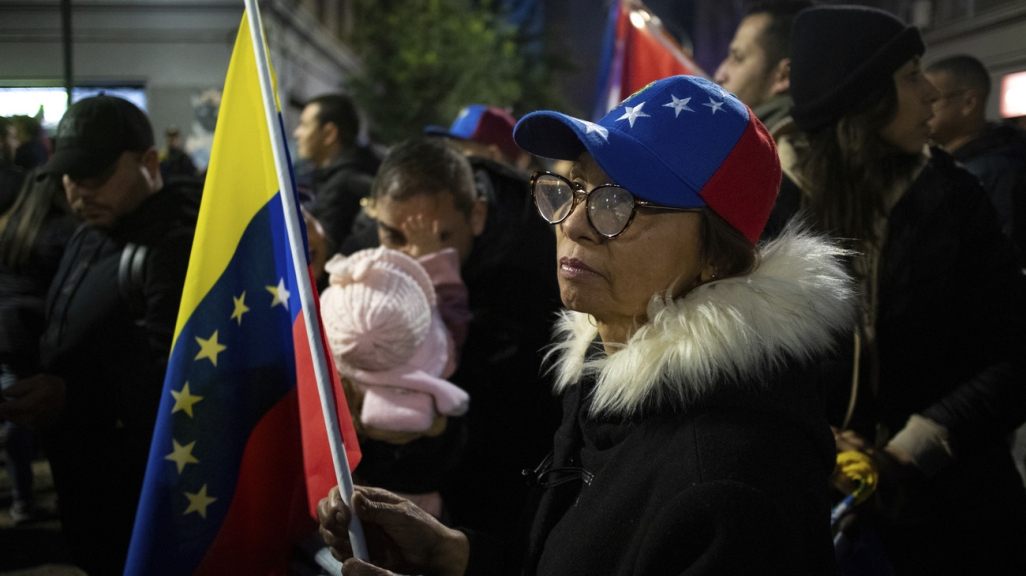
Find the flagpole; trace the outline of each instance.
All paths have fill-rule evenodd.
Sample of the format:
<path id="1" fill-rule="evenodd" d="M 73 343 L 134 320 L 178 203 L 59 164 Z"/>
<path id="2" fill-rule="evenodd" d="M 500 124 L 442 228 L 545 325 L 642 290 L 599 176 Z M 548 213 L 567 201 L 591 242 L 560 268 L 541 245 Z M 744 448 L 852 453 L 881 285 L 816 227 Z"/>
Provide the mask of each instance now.
<path id="1" fill-rule="evenodd" d="M 288 164 L 282 125 L 280 123 L 265 45 L 261 15 L 256 0 L 244 0 L 257 64 L 257 69 L 279 185 L 289 242 L 310 349 L 337 480 L 345 503 L 352 509 L 353 484 L 335 406 L 334 391 L 331 382 L 326 354 L 322 344 L 320 321 L 316 313 L 313 290 L 307 268 L 308 264 L 290 168 Z M 355 557 L 366 562 L 369 558 L 362 526 L 357 516 L 352 513 L 349 528 L 349 535 Z"/>

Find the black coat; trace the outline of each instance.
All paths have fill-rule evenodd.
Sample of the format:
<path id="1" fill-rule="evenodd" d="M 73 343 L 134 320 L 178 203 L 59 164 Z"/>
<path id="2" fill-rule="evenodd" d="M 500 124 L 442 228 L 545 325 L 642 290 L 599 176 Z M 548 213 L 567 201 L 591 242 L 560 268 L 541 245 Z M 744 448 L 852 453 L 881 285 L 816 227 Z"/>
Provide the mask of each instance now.
<path id="1" fill-rule="evenodd" d="M 350 235 L 355 220 L 361 209 L 360 200 L 370 195 L 375 169 L 370 168 L 367 161 L 363 159 L 358 150 L 355 149 L 337 158 L 329 167 L 317 169 L 313 173 L 311 182 L 314 198 L 308 210 L 323 226 L 329 245 L 329 253 L 334 253 Z"/>
<path id="2" fill-rule="evenodd" d="M 542 499 L 528 546 L 527 574 L 562 576 L 602 574 L 626 575 L 779 573 L 792 575 L 833 573 L 834 554 L 830 536 L 827 479 L 834 466 L 834 443 L 815 393 L 815 379 L 799 369 L 782 374 L 770 388 L 760 393 L 754 383 L 716 393 L 687 410 L 653 413 L 629 419 L 595 418 L 587 415 L 589 385 L 571 387 L 564 399 L 564 421 L 556 435 L 553 467 L 582 468 L 594 476 L 588 483 L 578 480 L 549 488 Z"/>
<path id="3" fill-rule="evenodd" d="M 27 377 L 39 372 L 39 340 L 45 325 L 44 310 L 47 291 L 59 265 L 65 246 L 79 224 L 71 215 L 54 212 L 46 218 L 40 227 L 25 269 L 13 270 L 0 263 L 0 364 L 6 364 L 18 377 Z"/>
<path id="4" fill-rule="evenodd" d="M 55 486 L 59 495 L 62 526 L 75 562 L 91 574 L 120 574 L 126 555 L 148 455 L 190 253 L 198 203 L 198 191 L 191 188 L 165 189 L 152 195 L 108 231 L 85 226 L 69 241 L 47 299 L 47 325 L 40 346 L 42 370 L 66 380 L 66 406 L 60 421 L 44 433 L 44 445 L 53 468 Z M 127 243 L 148 247 L 139 283 L 119 283 L 119 266 Z M 143 303 L 138 310 L 131 303 L 137 290 Z"/>
<path id="5" fill-rule="evenodd" d="M 952 153 L 953 157 L 964 165 L 966 169 L 978 177 L 996 209 L 1003 233 L 1013 238 L 1022 255 L 1026 255 L 1026 134 L 1007 124 L 988 124 L 978 136 Z"/>
<path id="6" fill-rule="evenodd" d="M 932 479 L 916 487 L 905 503 L 874 519 L 899 574 L 976 573 L 1026 573 L 1026 558 L 1019 549 L 1026 540 L 1026 494 L 1009 452 L 1008 435 L 1026 419 L 1026 304 L 1024 282 L 1014 248 L 998 227 L 994 208 L 974 176 L 958 166 L 948 153 L 933 148 L 931 160 L 891 211 L 886 242 L 881 251 L 877 332 L 880 373 L 879 395 L 862 385 L 851 426 L 871 442 L 878 423 L 893 434 L 903 428 L 911 414 L 921 414 L 948 428 L 954 461 Z M 840 426 L 851 388 L 852 357 L 850 349 L 822 367 L 832 423 Z M 799 206 L 802 194 L 791 180 L 785 177 L 778 207 Z"/>

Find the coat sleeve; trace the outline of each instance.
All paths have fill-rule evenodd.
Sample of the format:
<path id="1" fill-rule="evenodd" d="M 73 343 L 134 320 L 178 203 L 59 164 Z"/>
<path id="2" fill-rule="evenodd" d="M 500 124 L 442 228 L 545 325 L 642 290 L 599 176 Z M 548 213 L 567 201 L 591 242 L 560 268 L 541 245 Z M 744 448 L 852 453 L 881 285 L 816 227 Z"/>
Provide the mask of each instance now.
<path id="1" fill-rule="evenodd" d="M 799 575 L 814 573 L 803 558 L 802 545 L 784 521 L 785 517 L 766 494 L 749 485 L 729 480 L 697 484 L 684 490 L 666 504 L 659 515 L 646 529 L 645 541 L 633 570 L 634 576 L 679 574 L 688 576 L 773 573 Z"/>

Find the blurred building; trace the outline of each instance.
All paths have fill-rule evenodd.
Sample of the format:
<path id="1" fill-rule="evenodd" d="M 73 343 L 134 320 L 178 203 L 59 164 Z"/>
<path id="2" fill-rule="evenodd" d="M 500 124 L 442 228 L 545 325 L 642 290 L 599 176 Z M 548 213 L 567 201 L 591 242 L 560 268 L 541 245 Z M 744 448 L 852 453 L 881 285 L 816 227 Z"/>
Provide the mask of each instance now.
<path id="1" fill-rule="evenodd" d="M 924 30 L 924 38 L 928 48 L 924 59 L 926 64 L 955 54 L 968 54 L 980 60 L 990 72 L 993 86 L 987 107 L 987 118 L 1001 118 L 1000 103 L 1005 78 L 1016 73 L 1026 71 L 1026 3 L 1022 0 L 918 0 L 911 2 L 891 2 L 904 8 L 909 12 L 901 15 L 909 21 L 919 24 Z"/>
<path id="2" fill-rule="evenodd" d="M 169 125 L 179 126 L 187 136 L 195 126 L 212 125 L 243 9 L 243 0 L 75 0 L 71 3 L 74 84 L 87 89 L 81 95 L 93 94 L 97 88 L 120 88 L 140 94 L 162 145 L 162 132 Z M 287 124 L 298 114 L 297 105 L 316 94 L 338 89 L 359 65 L 356 56 L 339 40 L 352 25 L 348 12 L 349 0 L 261 0 L 260 4 Z M 1 0 L 0 5 L 0 98 L 5 87 L 63 87 L 64 73 L 60 0 Z"/>

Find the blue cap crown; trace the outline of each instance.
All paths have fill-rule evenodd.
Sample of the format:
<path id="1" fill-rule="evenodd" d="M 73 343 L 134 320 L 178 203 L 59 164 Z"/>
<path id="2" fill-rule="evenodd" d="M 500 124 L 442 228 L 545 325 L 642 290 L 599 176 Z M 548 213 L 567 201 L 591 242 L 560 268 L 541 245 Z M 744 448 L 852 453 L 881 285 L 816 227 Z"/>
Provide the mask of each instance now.
<path id="1" fill-rule="evenodd" d="M 626 99 L 596 123 L 570 117 L 556 112 L 544 111 L 528 114 L 517 125 L 513 136 L 523 149 L 543 157 L 575 161 L 583 151 L 588 151 L 611 178 L 641 198 L 669 206 L 702 207 L 707 203 L 698 195 L 735 146 L 749 125 L 751 112 L 734 95 L 705 79 L 687 76 L 676 76 L 654 82 Z"/>

